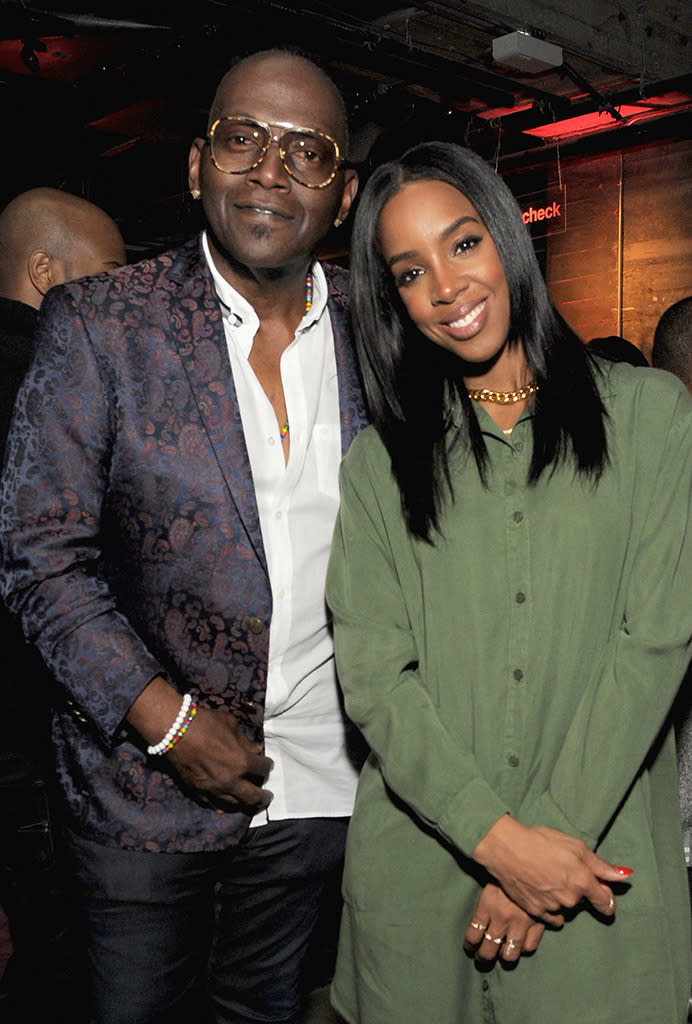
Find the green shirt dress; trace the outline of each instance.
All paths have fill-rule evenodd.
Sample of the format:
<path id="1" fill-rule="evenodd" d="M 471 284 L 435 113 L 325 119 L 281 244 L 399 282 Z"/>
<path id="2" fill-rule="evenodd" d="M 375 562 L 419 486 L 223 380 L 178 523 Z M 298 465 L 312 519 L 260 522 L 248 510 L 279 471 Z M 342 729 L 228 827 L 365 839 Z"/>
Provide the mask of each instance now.
<path id="1" fill-rule="evenodd" d="M 605 363 L 599 385 L 608 414 L 609 464 L 597 486 L 577 476 L 571 462 L 527 487 L 532 442 L 530 408 L 506 438 L 481 405 L 476 410 L 490 456 L 489 486 L 482 486 L 473 457 L 459 447 L 451 457 L 456 500 L 442 514 L 442 535 L 432 545 L 410 538 L 386 452 L 374 428 L 368 428 L 354 441 L 342 465 L 342 494 L 328 577 L 327 596 L 334 620 L 337 663 L 348 713 L 371 747 L 360 781 L 347 844 L 342 929 L 331 999 L 349 1024 L 683 1024 L 690 990 L 690 915 L 680 827 L 674 741 L 668 714 L 689 660 L 692 629 L 692 402 L 680 382 L 667 372 Z M 510 969 L 499 962 L 484 971 L 463 951 L 463 936 L 480 895 L 480 875 L 469 855 L 494 822 L 507 811 L 526 825 L 543 824 L 579 837 L 608 860 L 635 868 L 629 883 L 615 887 L 618 911 L 610 924 L 583 908 L 559 930 L 547 930 L 536 953 Z"/>

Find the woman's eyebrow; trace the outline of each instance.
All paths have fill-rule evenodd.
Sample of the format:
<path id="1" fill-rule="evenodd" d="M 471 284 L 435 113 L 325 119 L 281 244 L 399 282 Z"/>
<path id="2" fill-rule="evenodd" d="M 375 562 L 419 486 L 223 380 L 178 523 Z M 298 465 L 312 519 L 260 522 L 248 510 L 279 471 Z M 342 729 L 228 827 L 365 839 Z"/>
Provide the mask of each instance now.
<path id="1" fill-rule="evenodd" d="M 441 232 L 440 239 L 445 239 L 456 231 L 459 227 L 468 222 L 479 223 L 478 219 L 469 215 L 464 215 L 453 222 Z M 387 260 L 387 265 L 390 267 L 395 263 L 399 261 L 414 258 L 417 254 L 417 250 L 410 250 L 395 254 Z"/>

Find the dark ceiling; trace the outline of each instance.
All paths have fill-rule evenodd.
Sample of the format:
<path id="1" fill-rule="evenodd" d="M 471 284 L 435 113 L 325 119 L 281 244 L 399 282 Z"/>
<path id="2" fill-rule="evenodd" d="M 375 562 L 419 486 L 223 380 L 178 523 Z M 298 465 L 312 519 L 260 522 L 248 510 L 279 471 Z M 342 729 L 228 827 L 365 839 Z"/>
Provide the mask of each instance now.
<path id="1" fill-rule="evenodd" d="M 658 138 L 689 137 L 692 106 L 692 66 L 688 46 L 692 28 L 691 4 L 662 1 L 583 2 L 584 12 L 565 16 L 560 7 L 574 11 L 568 0 L 554 0 L 552 16 L 535 0 L 487 3 L 423 2 L 406 6 L 386 0 L 352 0 L 338 5 L 309 1 L 291 4 L 278 0 L 198 0 L 173 8 L 169 0 L 86 0 L 53 4 L 0 0 L 0 119 L 6 144 L 0 203 L 34 185 L 50 184 L 87 196 L 118 219 L 132 255 L 161 249 L 194 229 L 195 212 L 186 197 L 186 156 L 191 138 L 204 130 L 207 108 L 217 82 L 234 56 L 270 46 L 295 45 L 324 65 L 342 88 L 353 116 L 352 157 L 365 174 L 371 163 L 422 137 L 455 138 L 507 169 L 548 159 L 547 152 L 575 152 L 582 148 L 625 147 Z M 519 69 L 493 60 L 493 40 L 518 30 L 561 47 L 561 63 L 542 71 Z M 601 12 L 589 23 L 585 10 Z"/>

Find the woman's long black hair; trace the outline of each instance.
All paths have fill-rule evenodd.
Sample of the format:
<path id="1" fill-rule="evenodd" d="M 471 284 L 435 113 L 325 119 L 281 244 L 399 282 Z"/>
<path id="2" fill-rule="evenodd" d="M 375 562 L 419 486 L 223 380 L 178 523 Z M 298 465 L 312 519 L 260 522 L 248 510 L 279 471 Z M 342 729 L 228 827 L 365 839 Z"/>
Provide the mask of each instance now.
<path id="1" fill-rule="evenodd" d="M 487 477 L 487 449 L 461 375 L 462 363 L 459 357 L 425 338 L 412 323 L 395 287 L 393 277 L 379 251 L 377 236 L 378 219 L 385 204 L 407 181 L 440 180 L 459 190 L 473 205 L 491 235 L 504 269 L 510 296 L 510 344 L 523 343 L 528 364 L 540 388 L 534 399 L 533 454 L 528 476 L 530 484 L 571 457 L 577 472 L 597 482 L 608 459 L 604 409 L 593 378 L 597 367 L 585 346 L 551 303 L 529 234 L 511 191 L 483 158 L 470 150 L 451 143 L 422 143 L 378 168 L 369 179 L 359 203 L 352 236 L 351 277 L 351 306 L 356 342 L 370 414 L 390 456 L 408 527 L 413 535 L 429 541 L 439 528 L 442 501 L 453 494 L 449 469 L 450 433 L 454 411 L 462 417 L 454 438 L 469 444 L 484 483 Z"/>

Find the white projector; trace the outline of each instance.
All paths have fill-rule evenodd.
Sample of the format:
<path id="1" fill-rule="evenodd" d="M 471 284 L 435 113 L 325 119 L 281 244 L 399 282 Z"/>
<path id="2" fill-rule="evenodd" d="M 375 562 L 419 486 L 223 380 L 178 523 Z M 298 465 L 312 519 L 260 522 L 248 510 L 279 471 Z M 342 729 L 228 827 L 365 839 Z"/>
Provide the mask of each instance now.
<path id="1" fill-rule="evenodd" d="M 522 72 L 533 73 L 561 66 L 563 62 L 563 55 L 562 48 L 553 44 L 535 38 L 526 32 L 517 31 L 492 40 L 492 55 L 495 62 Z"/>

